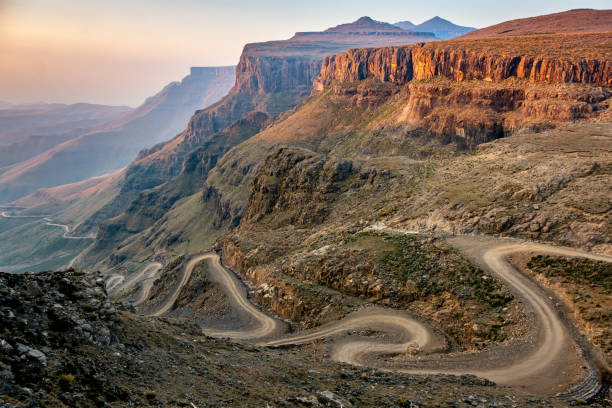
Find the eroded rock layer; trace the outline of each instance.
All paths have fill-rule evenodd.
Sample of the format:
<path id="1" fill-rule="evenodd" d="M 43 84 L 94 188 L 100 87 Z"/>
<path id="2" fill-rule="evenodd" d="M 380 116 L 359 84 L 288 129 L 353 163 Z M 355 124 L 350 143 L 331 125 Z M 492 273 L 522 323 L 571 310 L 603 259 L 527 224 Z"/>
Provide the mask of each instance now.
<path id="1" fill-rule="evenodd" d="M 511 41 L 540 41 L 536 35 L 518 40 L 497 40 L 504 43 L 497 53 L 487 49 L 480 50 L 480 41 L 462 41 L 442 43 L 417 44 L 408 46 L 359 49 L 354 49 L 325 58 L 322 65 L 321 74 L 315 85 L 316 89 L 321 90 L 328 88 L 333 82 L 353 82 L 371 78 L 375 78 L 385 82 L 404 84 L 413 80 L 422 80 L 439 76 L 445 77 L 456 81 L 479 80 L 498 82 L 511 78 L 526 79 L 532 82 L 594 84 L 604 86 L 612 85 L 612 61 L 606 53 L 587 57 L 578 57 L 564 54 L 563 49 L 557 53 L 550 53 L 545 57 L 524 50 L 519 46 L 507 50 L 502 47 Z M 565 39 L 572 43 L 580 40 L 609 42 L 612 34 L 567 35 Z"/>

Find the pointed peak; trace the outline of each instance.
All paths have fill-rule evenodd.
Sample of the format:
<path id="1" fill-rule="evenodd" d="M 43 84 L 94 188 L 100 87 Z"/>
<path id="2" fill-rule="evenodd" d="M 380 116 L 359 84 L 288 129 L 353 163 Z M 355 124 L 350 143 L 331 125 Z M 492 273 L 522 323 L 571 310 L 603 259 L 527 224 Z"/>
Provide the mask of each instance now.
<path id="1" fill-rule="evenodd" d="M 447 20 L 438 16 L 434 16 L 434 17 L 421 24 L 421 25 L 426 24 L 454 24 Z"/>

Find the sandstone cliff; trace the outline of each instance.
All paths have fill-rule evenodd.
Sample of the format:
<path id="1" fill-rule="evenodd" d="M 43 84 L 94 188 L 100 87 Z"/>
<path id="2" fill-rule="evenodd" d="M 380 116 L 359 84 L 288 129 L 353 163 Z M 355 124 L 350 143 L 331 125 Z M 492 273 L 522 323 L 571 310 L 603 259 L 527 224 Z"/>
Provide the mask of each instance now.
<path id="1" fill-rule="evenodd" d="M 323 63 L 320 76 L 315 80 L 315 89 L 322 92 L 329 91 L 335 103 L 363 108 L 372 112 L 384 104 L 395 104 L 398 112 L 392 116 L 391 122 L 409 124 L 433 133 L 448 141 L 453 140 L 469 147 L 507 135 L 511 131 L 527 126 L 548 126 L 553 123 L 599 117 L 607 108 L 607 101 L 612 95 L 612 55 L 606 46 L 612 38 L 612 34 L 599 34 L 556 36 L 528 36 L 506 39 L 460 40 L 396 47 L 354 49 L 326 58 Z"/>
<path id="2" fill-rule="evenodd" d="M 579 83 L 606 86 L 612 85 L 612 61 L 608 52 L 603 52 L 595 58 L 581 58 L 579 51 L 573 55 L 563 52 L 580 42 L 598 41 L 602 39 L 608 42 L 612 34 L 592 34 L 588 35 L 573 35 L 557 40 L 569 43 L 560 45 L 561 51 L 556 50 L 548 56 L 537 55 L 541 49 L 526 49 L 520 41 L 554 41 L 554 36 L 531 37 L 505 40 L 497 40 L 501 46 L 498 53 L 487 49 L 480 51 L 481 42 L 476 40 L 441 43 L 417 44 L 409 46 L 366 49 L 352 49 L 336 55 L 326 57 L 323 63 L 320 77 L 316 79 L 315 88 L 321 90 L 328 88 L 334 82 L 353 82 L 375 77 L 381 81 L 402 84 L 415 80 L 422 80 L 440 76 L 457 81 L 476 80 L 499 82 L 511 78 L 525 79 L 531 82 L 562 83 Z"/>

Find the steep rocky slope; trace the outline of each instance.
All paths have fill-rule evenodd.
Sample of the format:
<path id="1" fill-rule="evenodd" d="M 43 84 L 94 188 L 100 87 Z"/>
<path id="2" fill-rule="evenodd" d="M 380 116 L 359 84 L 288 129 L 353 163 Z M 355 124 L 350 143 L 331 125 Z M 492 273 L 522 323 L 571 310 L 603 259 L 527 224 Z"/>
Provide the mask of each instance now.
<path id="1" fill-rule="evenodd" d="M 576 9 L 564 12 L 508 21 L 465 34 L 462 38 L 468 39 L 522 35 L 557 33 L 570 33 L 607 32 L 612 31 L 612 10 Z"/>
<path id="2" fill-rule="evenodd" d="M 157 94 L 146 100 L 142 106 L 117 119 L 105 123 L 93 131 L 82 132 L 76 137 L 6 169 L 0 176 L 0 202 L 5 203 L 26 195 L 42 187 L 50 187 L 75 182 L 116 170 L 128 164 L 136 155 L 139 150 L 175 136 L 183 127 L 195 110 L 214 103 L 227 92 L 234 80 L 234 67 L 210 68 L 202 68 L 194 67 L 189 75 L 180 82 L 171 83 Z"/>
<path id="3" fill-rule="evenodd" d="M 96 221 L 106 221 L 101 224 L 97 241 L 87 252 L 85 256 L 91 261 L 96 260 L 96 256 L 105 255 L 114 249 L 113 246 L 131 236 L 145 230 L 166 215 L 176 202 L 199 191 L 207 177 L 210 170 L 215 167 L 217 162 L 232 146 L 236 145 L 258 133 L 267 124 L 268 116 L 261 112 L 254 112 L 239 120 L 221 132 L 214 135 L 198 148 L 190 151 L 182 164 L 182 170 L 171 182 L 163 184 L 155 188 L 144 191 L 134 198 L 122 214 L 109 220 L 105 220 L 118 204 L 116 198 L 104 206 L 81 226 L 80 230 L 86 230 L 97 226 Z M 122 184 L 122 191 L 138 191 L 140 186 L 133 186 Z M 121 192 L 118 197 L 122 197 Z"/>

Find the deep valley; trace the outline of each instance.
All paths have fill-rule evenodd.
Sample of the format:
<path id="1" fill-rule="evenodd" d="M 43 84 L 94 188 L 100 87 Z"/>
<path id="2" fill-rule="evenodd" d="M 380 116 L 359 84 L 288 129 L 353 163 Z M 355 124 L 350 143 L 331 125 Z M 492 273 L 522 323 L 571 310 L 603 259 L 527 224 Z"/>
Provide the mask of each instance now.
<path id="1" fill-rule="evenodd" d="M 319 32 L 298 32 L 288 40 L 246 44 L 236 68 L 194 68 L 182 82 L 171 84 L 136 110 L 102 107 L 82 113 L 85 128 L 53 118 L 53 133 L 26 151 L 39 127 L 15 120 L 24 140 L 9 139 L 20 160 L 0 167 L 0 270 L 0 376 L 0 406 L 102 406 L 435 407 L 611 406 L 612 371 L 612 15 L 610 10 L 578 10 L 506 22 L 478 30 L 435 17 L 418 26 L 406 21 L 392 25 L 366 17 Z M 0 133 L 7 140 L 20 132 Z"/>

